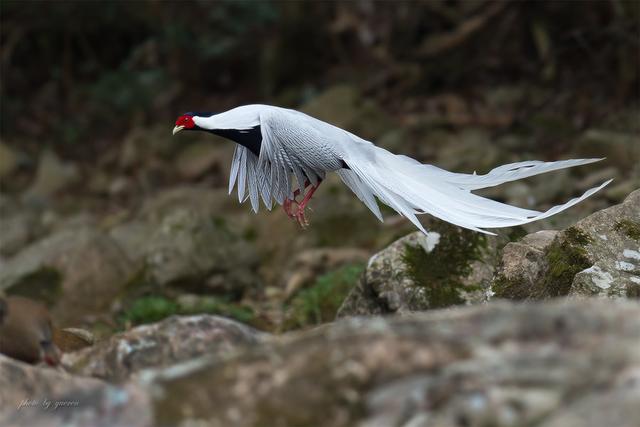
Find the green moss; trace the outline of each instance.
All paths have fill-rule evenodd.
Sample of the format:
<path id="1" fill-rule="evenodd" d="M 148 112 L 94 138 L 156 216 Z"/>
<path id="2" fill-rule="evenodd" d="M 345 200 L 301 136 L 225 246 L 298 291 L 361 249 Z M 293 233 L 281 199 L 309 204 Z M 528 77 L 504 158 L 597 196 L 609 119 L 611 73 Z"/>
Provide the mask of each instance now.
<path id="1" fill-rule="evenodd" d="M 500 274 L 495 277 L 492 284 L 492 289 L 497 297 L 520 300 L 525 299 L 540 299 L 568 295 L 574 276 L 579 272 L 591 266 L 586 247 L 594 241 L 588 234 L 575 227 L 569 227 L 551 243 L 545 252 L 545 256 L 547 267 L 544 275 L 540 282 L 531 286 L 516 279 L 508 279 Z"/>
<path id="2" fill-rule="evenodd" d="M 42 267 L 36 271 L 23 277 L 15 284 L 6 290 L 7 294 L 12 295 L 18 295 L 41 301 L 47 305 L 52 306 L 58 299 L 62 292 L 62 285 L 63 275 L 59 270 L 49 267 Z"/>
<path id="3" fill-rule="evenodd" d="M 244 323 L 251 323 L 255 318 L 255 314 L 251 308 L 238 304 L 230 302 L 222 298 L 211 296 L 200 296 L 194 303 L 189 305 L 183 304 L 180 305 L 179 314 L 191 315 L 196 314 L 214 314 L 232 318 Z"/>
<path id="4" fill-rule="evenodd" d="M 531 292 L 530 288 L 520 281 L 509 279 L 500 274 L 495 277 L 492 282 L 492 290 L 496 298 L 503 298 L 517 300 L 522 300 L 528 298 Z"/>
<path id="5" fill-rule="evenodd" d="M 585 246 L 585 245 L 593 243 L 593 239 L 588 235 L 579 229 L 575 227 L 569 227 L 564 231 L 564 235 L 566 239 L 570 244 L 575 245 Z"/>
<path id="6" fill-rule="evenodd" d="M 624 219 L 617 222 L 614 227 L 614 230 L 618 231 L 623 233 L 630 238 L 637 241 L 640 241 L 640 222 Z"/>
<path id="7" fill-rule="evenodd" d="M 425 290 L 425 300 L 430 308 L 440 308 L 464 303 L 463 293 L 479 289 L 479 286 L 466 285 L 461 281 L 472 272 L 471 263 L 476 260 L 480 260 L 487 243 L 485 235 L 461 229 L 444 223 L 440 223 L 431 230 L 440 233 L 440 240 L 433 250 L 429 254 L 420 246 L 406 245 L 403 260 L 407 266 L 409 275 L 417 285 Z"/>
<path id="8" fill-rule="evenodd" d="M 526 230 L 521 226 L 516 226 L 511 228 L 507 236 L 510 242 L 513 242 L 521 240 L 522 238 L 528 234 Z"/>
<path id="9" fill-rule="evenodd" d="M 580 230 L 574 227 L 570 227 L 563 233 L 561 238 L 554 241 L 547 250 L 545 255 L 548 265 L 548 269 L 541 287 L 532 296 L 540 298 L 563 296 L 568 294 L 574 277 L 577 273 L 591 266 L 585 246 L 592 243 L 592 238 Z"/>
<path id="10" fill-rule="evenodd" d="M 157 295 L 147 295 L 139 298 L 133 301 L 120 317 L 121 323 L 137 325 L 156 322 L 172 315 L 214 314 L 232 318 L 244 323 L 247 323 L 254 319 L 255 315 L 250 308 L 231 303 L 219 298 L 211 296 L 199 297 L 193 302 L 188 304 L 183 304 L 168 297 Z"/>
<path id="11" fill-rule="evenodd" d="M 292 329 L 314 324 L 318 324 L 334 320 L 336 313 L 349 292 L 355 285 L 364 270 L 364 264 L 347 265 L 335 271 L 320 276 L 311 287 L 300 292 L 294 299 L 291 304 L 292 313 L 290 318 L 285 325 L 285 329 Z"/>
<path id="12" fill-rule="evenodd" d="M 122 321 L 136 325 L 156 322 L 170 316 L 178 313 L 178 304 L 168 298 L 161 296 L 145 296 L 135 300 L 131 305 L 124 313 L 122 317 Z"/>
<path id="13" fill-rule="evenodd" d="M 630 299 L 640 299 L 640 285 L 636 284 L 629 284 L 626 291 L 626 297 Z"/>

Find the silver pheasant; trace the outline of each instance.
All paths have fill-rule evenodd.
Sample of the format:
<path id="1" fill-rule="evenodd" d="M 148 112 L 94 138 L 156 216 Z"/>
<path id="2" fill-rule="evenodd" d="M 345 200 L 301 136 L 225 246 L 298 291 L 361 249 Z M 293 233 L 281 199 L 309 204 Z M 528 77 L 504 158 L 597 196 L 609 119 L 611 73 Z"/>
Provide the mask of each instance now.
<path id="1" fill-rule="evenodd" d="M 236 183 L 240 202 L 249 199 L 255 213 L 259 210 L 260 198 L 269 211 L 275 203 L 283 206 L 286 213 L 304 227 L 308 224 L 305 214 L 306 206 L 328 172 L 335 172 L 378 219 L 383 220 L 376 198 L 410 220 L 417 228 L 426 233 L 416 215 L 428 214 L 461 227 L 488 234 L 494 234 L 484 229 L 521 225 L 554 215 L 578 203 L 606 186 L 610 180 L 561 205 L 555 206 L 544 212 L 516 207 L 476 195 L 472 191 L 494 186 L 547 172 L 595 162 L 602 159 L 574 159 L 551 162 L 525 161 L 500 166 L 483 175 L 450 172 L 432 165 L 422 164 L 407 156 L 394 154 L 345 130 L 295 110 L 266 105 L 245 105 L 220 113 L 187 113 L 179 117 L 173 130 L 174 135 L 181 130 L 199 130 L 216 134 L 236 142 L 229 183 L 230 195 Z"/>

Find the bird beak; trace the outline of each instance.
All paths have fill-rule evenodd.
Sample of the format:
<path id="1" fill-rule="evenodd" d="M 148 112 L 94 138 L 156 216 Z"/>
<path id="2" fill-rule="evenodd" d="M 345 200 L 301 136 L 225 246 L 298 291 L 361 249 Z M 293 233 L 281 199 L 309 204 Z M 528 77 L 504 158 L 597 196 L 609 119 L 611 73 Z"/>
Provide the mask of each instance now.
<path id="1" fill-rule="evenodd" d="M 174 135 L 180 131 L 184 129 L 184 126 L 175 126 L 173 130 L 173 135 Z"/>

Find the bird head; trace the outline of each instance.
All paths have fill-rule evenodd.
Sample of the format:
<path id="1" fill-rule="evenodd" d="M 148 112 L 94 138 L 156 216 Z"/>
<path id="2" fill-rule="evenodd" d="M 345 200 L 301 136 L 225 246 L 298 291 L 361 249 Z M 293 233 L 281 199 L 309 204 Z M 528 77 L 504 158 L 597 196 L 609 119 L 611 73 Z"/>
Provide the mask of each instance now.
<path id="1" fill-rule="evenodd" d="M 191 113 L 185 113 L 177 118 L 173 131 L 173 135 L 185 129 L 187 130 L 191 130 L 196 128 L 193 118 L 195 116 Z"/>

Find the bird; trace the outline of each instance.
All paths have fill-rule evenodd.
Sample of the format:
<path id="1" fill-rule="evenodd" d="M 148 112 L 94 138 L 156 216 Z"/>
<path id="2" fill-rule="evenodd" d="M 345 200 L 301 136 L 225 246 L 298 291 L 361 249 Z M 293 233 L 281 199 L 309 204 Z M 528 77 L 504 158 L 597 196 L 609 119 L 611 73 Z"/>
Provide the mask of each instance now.
<path id="1" fill-rule="evenodd" d="M 562 160 L 549 162 L 534 160 L 517 162 L 497 167 L 485 174 L 470 174 L 450 172 L 433 165 L 423 164 L 408 156 L 394 154 L 348 131 L 296 110 L 261 104 L 242 105 L 221 113 L 205 112 L 189 112 L 178 116 L 173 129 L 173 136 L 184 130 L 208 132 L 223 137 L 236 143 L 229 180 L 229 195 L 237 184 L 238 199 L 242 203 L 248 199 L 254 212 L 258 212 L 261 198 L 266 208 L 271 210 L 275 203 L 282 206 L 286 214 L 304 228 L 309 225 L 305 212 L 308 203 L 328 173 L 335 172 L 343 182 L 373 213 L 379 220 L 383 219 L 377 199 L 411 221 L 423 233 L 428 233 L 418 219 L 418 215 L 428 214 L 458 226 L 478 232 L 493 235 L 488 229 L 521 225 L 552 216 L 578 203 L 606 186 L 611 180 L 588 190 L 582 195 L 543 212 L 514 206 L 477 195 L 474 191 L 548 172 L 604 160 L 596 158 Z"/>
<path id="2" fill-rule="evenodd" d="M 43 304 L 30 299 L 18 296 L 0 297 L 0 353 L 15 359 L 32 364 L 43 362 L 51 366 L 57 366 L 60 361 L 60 351 L 53 341 L 53 334 L 52 321 L 49 313 Z"/>

